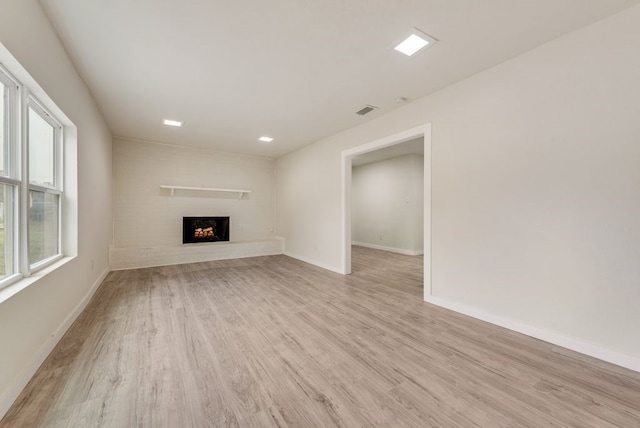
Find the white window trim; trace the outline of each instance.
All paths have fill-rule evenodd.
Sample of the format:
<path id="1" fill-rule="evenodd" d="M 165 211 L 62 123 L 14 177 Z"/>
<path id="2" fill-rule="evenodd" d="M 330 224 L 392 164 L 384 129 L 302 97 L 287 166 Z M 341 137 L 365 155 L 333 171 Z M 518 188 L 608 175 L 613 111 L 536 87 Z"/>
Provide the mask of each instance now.
<path id="1" fill-rule="evenodd" d="M 21 199 L 23 206 L 24 221 L 20 224 L 24 243 L 21 248 L 21 259 L 22 263 L 21 270 L 26 278 L 33 273 L 54 263 L 62 258 L 64 253 L 62 234 L 63 196 L 63 167 L 62 163 L 63 137 L 63 126 L 49 111 L 27 88 L 23 86 L 23 101 L 22 122 L 23 126 L 22 151 L 23 158 L 22 163 L 23 168 L 22 180 L 24 184 Z M 30 211 L 29 202 L 29 194 L 30 190 L 59 195 L 58 212 L 58 219 L 57 254 L 34 263 L 30 263 L 29 256 L 29 235 L 28 220 Z M 38 115 L 53 127 L 54 131 L 54 185 L 50 187 L 30 183 L 29 176 L 29 108 L 33 109 Z"/>
<path id="2" fill-rule="evenodd" d="M 6 175 L 0 175 L 0 184 L 13 186 L 14 190 L 12 218 L 6 218 L 4 222 L 11 221 L 13 225 L 9 242 L 12 244 L 5 249 L 13 255 L 10 261 L 13 273 L 0 279 L 0 291 L 22 279 L 28 278 L 37 271 L 43 271 L 65 257 L 65 251 L 63 238 L 64 214 L 64 152 L 64 126 L 50 109 L 43 103 L 5 67 L 0 63 L 0 82 L 9 88 L 9 102 L 5 114 L 7 131 L 4 143 Z M 29 194 L 30 190 L 59 195 L 58 212 L 57 254 L 35 263 L 29 263 Z M 54 185 L 50 187 L 30 183 L 28 171 L 29 165 L 29 154 L 28 127 L 29 107 L 54 128 Z"/>
<path id="3" fill-rule="evenodd" d="M 20 247 L 20 233 L 19 229 L 20 221 L 15 221 L 18 217 L 20 212 L 19 207 L 21 186 L 19 162 L 19 153 L 15 153 L 15 146 L 12 141 L 21 141 L 21 130 L 19 124 L 19 115 L 21 83 L 0 63 L 0 81 L 11 90 L 8 91 L 9 99 L 9 104 L 5 112 L 6 123 L 7 131 L 4 143 L 4 151 L 6 171 L 6 175 L 0 175 L 0 184 L 10 185 L 14 187 L 13 206 L 11 212 L 11 218 L 5 218 L 5 222 L 10 221 L 18 227 L 12 227 L 11 234 L 9 241 L 11 246 L 5 250 L 11 251 L 12 256 L 10 262 L 13 273 L 6 276 L 0 280 L 0 289 L 5 287 L 22 278 L 23 275 L 18 264 L 20 257 L 15 256 L 19 255 Z M 6 235 L 5 237 L 5 243 L 7 242 Z"/>

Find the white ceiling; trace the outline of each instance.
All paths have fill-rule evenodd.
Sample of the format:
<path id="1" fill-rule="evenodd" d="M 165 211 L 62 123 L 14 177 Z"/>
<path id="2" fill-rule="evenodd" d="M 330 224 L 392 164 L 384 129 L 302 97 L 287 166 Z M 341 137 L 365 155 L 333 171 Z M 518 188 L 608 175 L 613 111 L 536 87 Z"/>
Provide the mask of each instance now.
<path id="1" fill-rule="evenodd" d="M 114 136 L 201 147 L 273 158 L 396 108 L 399 96 L 414 100 L 546 42 L 640 2 L 634 0 L 229 0 L 41 0 L 75 65 L 92 92 Z M 440 40 L 436 45 L 409 58 L 392 49 L 414 26 Z M 167 128 L 160 123 L 163 117 L 185 121 L 183 129 Z M 354 113 L 367 104 L 381 107 L 364 118 Z M 276 137 L 272 143 L 257 142 L 261 134 Z"/>

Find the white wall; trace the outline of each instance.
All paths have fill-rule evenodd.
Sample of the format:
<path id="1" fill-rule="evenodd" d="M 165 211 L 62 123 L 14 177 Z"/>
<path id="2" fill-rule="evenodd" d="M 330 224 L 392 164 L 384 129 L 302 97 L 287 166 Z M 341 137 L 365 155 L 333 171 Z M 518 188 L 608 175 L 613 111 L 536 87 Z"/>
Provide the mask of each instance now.
<path id="1" fill-rule="evenodd" d="M 640 297 L 638 256 L 640 249 L 640 123 L 640 5 L 558 39 L 425 98 L 416 101 L 358 127 L 339 133 L 277 160 L 278 234 L 286 238 L 286 253 L 338 271 L 341 265 L 341 238 L 338 232 L 341 222 L 341 151 L 430 122 L 432 126 L 432 294 L 439 302 L 519 326 L 529 326 L 548 338 L 566 338 L 577 349 L 593 349 L 610 360 L 640 370 L 640 312 L 637 307 Z"/>
<path id="2" fill-rule="evenodd" d="M 72 255 L 77 253 L 77 257 L 46 276 L 36 275 L 32 284 L 0 304 L 0 416 L 4 413 L 41 362 L 108 271 L 108 249 L 112 235 L 111 163 L 112 149 L 110 133 L 89 92 L 75 70 L 37 0 L 1 0 L 0 5 L 0 41 L 77 127 L 77 161 L 78 165 L 77 190 L 70 186 L 66 195 L 73 200 L 66 208 L 77 206 L 78 226 L 76 244 L 66 246 Z M 76 230 L 67 230 L 65 242 L 75 241 Z M 68 214 L 75 217 L 77 211 L 73 209 Z"/>
<path id="3" fill-rule="evenodd" d="M 140 248 L 174 246 L 182 245 L 182 216 L 230 216 L 230 241 L 243 242 L 272 238 L 275 225 L 274 202 L 274 160 L 230 154 L 138 141 L 114 139 L 114 248 Z M 160 185 L 174 185 L 190 187 L 244 189 L 253 191 L 239 200 L 237 194 L 230 194 L 177 190 L 172 198 L 169 190 L 161 190 Z"/>
<path id="4" fill-rule="evenodd" d="M 421 254 L 423 249 L 423 217 L 424 205 L 423 176 L 424 166 L 423 157 L 415 154 L 402 156 L 353 167 L 352 176 L 352 212 L 352 241 L 356 244 L 413 255 Z"/>

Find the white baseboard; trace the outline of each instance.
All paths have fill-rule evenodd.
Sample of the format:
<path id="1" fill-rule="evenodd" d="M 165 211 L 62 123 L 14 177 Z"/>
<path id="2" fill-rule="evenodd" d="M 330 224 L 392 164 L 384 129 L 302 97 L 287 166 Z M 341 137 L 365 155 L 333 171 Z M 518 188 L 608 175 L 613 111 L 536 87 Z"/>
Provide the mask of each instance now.
<path id="1" fill-rule="evenodd" d="M 284 255 L 321 268 L 343 275 L 345 274 L 341 269 L 334 266 L 328 265 L 309 258 L 292 253 L 288 251 L 284 251 Z"/>
<path id="2" fill-rule="evenodd" d="M 26 365 L 14 385 L 4 392 L 0 398 L 0 419 L 2 419 L 39 368 L 73 323 L 86 307 L 89 302 L 110 271 L 108 267 L 97 279 L 84 297 L 56 330 L 51 335 L 49 339 L 44 343 L 33 357 Z"/>
<path id="3" fill-rule="evenodd" d="M 425 254 L 423 250 L 411 250 L 392 247 L 384 246 L 373 244 L 361 242 L 353 241 L 352 245 L 362 246 L 363 247 L 381 250 L 392 252 L 405 255 L 416 256 Z"/>
<path id="4" fill-rule="evenodd" d="M 458 303 L 432 296 L 425 296 L 425 301 L 432 304 L 449 309 L 462 314 L 503 327 L 552 344 L 575 351 L 588 356 L 593 357 L 640 373 L 640 358 L 611 350 L 607 348 L 554 332 L 531 326 L 520 322 L 483 311 L 468 305 Z"/>

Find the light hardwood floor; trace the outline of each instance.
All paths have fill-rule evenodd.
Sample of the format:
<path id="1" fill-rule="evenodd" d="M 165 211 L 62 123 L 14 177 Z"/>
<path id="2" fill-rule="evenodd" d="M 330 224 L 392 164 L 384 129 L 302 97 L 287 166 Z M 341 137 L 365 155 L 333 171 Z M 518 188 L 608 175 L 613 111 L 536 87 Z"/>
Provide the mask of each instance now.
<path id="1" fill-rule="evenodd" d="M 285 426 L 308 427 L 340 426 L 493 427 L 640 427 L 640 375 L 423 302 L 422 297 L 422 259 L 355 247 L 352 276 L 341 276 L 283 256 L 275 256 L 111 272 L 85 311 L 48 358 L 1 422 L 0 427 L 152 427 Z"/>

